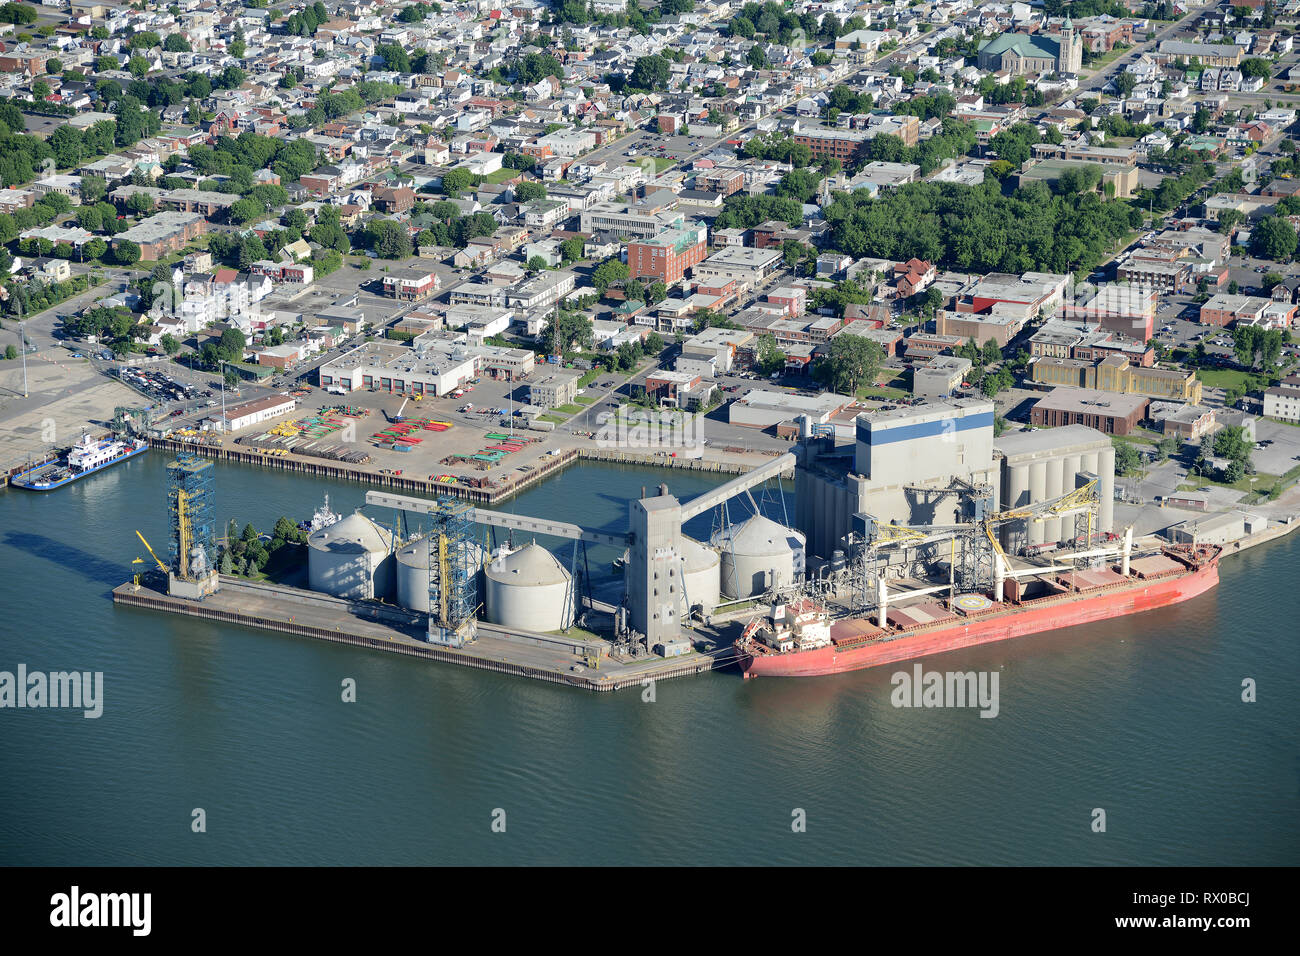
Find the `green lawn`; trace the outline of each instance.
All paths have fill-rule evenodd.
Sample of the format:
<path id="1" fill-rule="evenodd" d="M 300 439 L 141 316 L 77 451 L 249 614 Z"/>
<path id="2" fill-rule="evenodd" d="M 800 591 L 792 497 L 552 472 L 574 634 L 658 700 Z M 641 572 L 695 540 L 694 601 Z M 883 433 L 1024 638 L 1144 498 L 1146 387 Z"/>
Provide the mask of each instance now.
<path id="1" fill-rule="evenodd" d="M 538 420 L 551 423 L 558 424 L 564 423 L 567 420 L 563 417 L 552 415 L 541 415 Z"/>
<path id="2" fill-rule="evenodd" d="M 490 174 L 485 177 L 485 182 L 493 184 L 498 184 L 514 178 L 521 174 L 519 170 L 514 169 L 507 167 L 502 168 Z"/>
<path id="3" fill-rule="evenodd" d="M 592 404 L 597 400 L 593 397 L 587 396 L 576 396 L 574 400 L 577 404 L 585 406 Z"/>
<path id="4" fill-rule="evenodd" d="M 654 160 L 656 171 L 656 175 L 661 174 L 665 169 L 674 165 L 677 161 L 666 157 L 655 157 Z"/>
<path id="5" fill-rule="evenodd" d="M 580 405 L 572 404 L 566 404 L 553 409 L 551 411 L 566 415 L 571 415 L 576 414 L 582 411 L 582 407 Z"/>
<path id="6" fill-rule="evenodd" d="M 1203 477 L 1194 477 L 1191 483 L 1185 483 L 1178 486 L 1178 491 L 1194 491 L 1209 487 L 1228 488 L 1244 492 L 1255 490 L 1267 491 L 1278 480 L 1278 476 L 1262 473 L 1254 475 L 1248 475 L 1233 483 L 1226 483 Z"/>
<path id="7" fill-rule="evenodd" d="M 1270 386 L 1268 377 L 1262 374 L 1230 369 L 1202 369 L 1197 371 L 1197 376 L 1207 388 L 1231 388 L 1235 387 L 1245 392 L 1262 390 Z"/>

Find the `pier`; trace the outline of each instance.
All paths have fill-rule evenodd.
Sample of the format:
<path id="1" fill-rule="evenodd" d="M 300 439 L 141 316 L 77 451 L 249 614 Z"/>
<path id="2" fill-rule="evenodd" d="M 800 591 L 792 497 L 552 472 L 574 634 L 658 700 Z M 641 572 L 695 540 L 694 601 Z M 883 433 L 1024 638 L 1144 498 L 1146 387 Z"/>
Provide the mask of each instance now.
<path id="1" fill-rule="evenodd" d="M 241 446 L 232 447 L 184 442 L 168 438 L 149 438 L 150 447 L 169 453 L 191 453 L 222 461 L 261 466 L 316 477 L 362 482 L 373 486 L 401 491 L 453 496 L 481 505 L 494 505 L 504 502 L 578 460 L 640 466 L 656 466 L 696 472 L 736 475 L 746 474 L 753 466 L 746 463 L 670 456 L 666 452 L 652 453 L 593 447 L 567 448 L 543 457 L 528 473 L 511 472 L 502 479 L 481 487 L 473 487 L 457 482 L 438 482 L 427 478 L 386 473 L 360 466 L 295 455 L 281 456 L 269 455 Z"/>
<path id="2" fill-rule="evenodd" d="M 171 596 L 146 586 L 126 583 L 112 590 L 114 604 L 181 615 L 474 668 L 599 692 L 611 692 L 656 681 L 702 674 L 732 664 L 736 655 L 728 643 L 708 653 L 694 652 L 673 658 L 646 657 L 631 661 L 615 660 L 604 654 L 607 644 L 577 630 L 569 634 L 514 633 L 486 622 L 478 623 L 478 638 L 462 649 L 440 647 L 424 641 L 425 615 L 391 605 L 345 600 L 305 590 L 223 576 L 220 591 L 199 601 Z M 596 669 L 585 664 L 590 657 L 600 661 Z"/>

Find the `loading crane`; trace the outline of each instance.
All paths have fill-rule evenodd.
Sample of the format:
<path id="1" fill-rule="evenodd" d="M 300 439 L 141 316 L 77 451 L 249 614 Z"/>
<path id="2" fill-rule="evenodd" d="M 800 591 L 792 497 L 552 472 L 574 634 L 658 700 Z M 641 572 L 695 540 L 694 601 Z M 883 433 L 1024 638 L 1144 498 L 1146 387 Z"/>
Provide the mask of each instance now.
<path id="1" fill-rule="evenodd" d="M 165 574 L 170 574 L 170 570 L 158 557 L 150 545 L 144 537 L 142 533 L 136 530 L 137 535 L 155 561 L 161 571 Z M 135 559 L 138 561 L 142 559 Z"/>
<path id="2" fill-rule="evenodd" d="M 404 421 L 404 417 L 403 412 L 410 399 L 408 395 L 403 401 L 397 413 L 392 415 L 386 415 L 390 423 L 398 423 Z"/>
<path id="3" fill-rule="evenodd" d="M 1107 555 L 1121 555 L 1121 572 L 1127 576 L 1132 544 L 1132 528 L 1127 528 L 1118 546 L 1093 548 L 1095 513 L 1100 504 L 1097 493 L 1098 482 L 1094 479 L 1054 499 L 983 516 L 979 520 L 957 525 L 900 525 L 879 523 L 866 515 L 865 537 L 861 542 L 859 571 L 865 577 L 869 563 L 876 568 L 875 601 L 882 620 L 888 600 L 884 571 L 877 560 L 887 548 L 911 552 L 947 539 L 951 544 L 948 585 L 907 592 L 913 596 L 947 590 L 954 595 L 960 579 L 961 588 L 973 590 L 991 587 L 996 601 L 1004 600 L 1005 580 L 1061 570 L 1074 570 L 1076 561 Z M 1015 569 L 999 540 L 998 528 L 1012 522 L 1041 522 L 1072 517 L 1077 525 L 1070 542 L 1075 546 L 1064 564 Z M 857 591 L 865 597 L 871 593 L 864 581 Z"/>

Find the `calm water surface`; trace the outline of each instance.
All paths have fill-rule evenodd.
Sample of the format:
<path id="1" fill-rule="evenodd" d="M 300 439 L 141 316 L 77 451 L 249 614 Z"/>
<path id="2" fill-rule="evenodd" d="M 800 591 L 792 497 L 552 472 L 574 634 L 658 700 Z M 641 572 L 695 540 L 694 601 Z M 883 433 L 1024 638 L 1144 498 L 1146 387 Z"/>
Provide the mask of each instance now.
<path id="1" fill-rule="evenodd" d="M 1169 611 L 1067 630 L 928 659 L 929 669 L 999 671 L 1001 714 L 982 720 L 974 710 L 895 709 L 889 703 L 891 668 L 817 679 L 744 681 L 733 671 L 662 683 L 652 704 L 633 691 L 601 696 L 507 677 L 113 606 L 107 597 L 141 553 L 136 527 L 158 548 L 166 541 L 163 456 L 153 453 L 51 494 L 0 491 L 0 669 L 104 671 L 106 707 L 97 721 L 71 711 L 0 710 L 0 863 L 81 864 L 775 863 L 896 864 L 1291 864 L 1300 859 L 1297 646 L 1300 612 L 1300 535 L 1230 559 L 1217 591 Z M 665 479 L 664 472 L 591 465 L 572 468 L 505 508 L 613 529 L 624 527 L 627 499 Z M 340 513 L 362 504 L 364 487 L 220 465 L 218 515 L 267 528 L 281 514 L 306 518 L 327 492 Z M 670 489 L 685 500 L 716 483 L 711 477 L 669 474 Z M 1259 703 L 1240 703 L 1241 680 L 1257 679 Z M 613 552 L 591 548 L 591 567 L 606 574 Z M 340 681 L 356 679 L 358 703 L 340 702 Z M 206 810 L 207 833 L 190 832 L 191 810 Z M 1091 833 L 1090 813 L 1107 811 L 1107 833 Z M 807 833 L 790 832 L 795 807 L 807 811 Z M 507 832 L 490 832 L 495 808 L 506 810 Z M 687 530 L 707 538 L 711 518 L 702 515 Z"/>

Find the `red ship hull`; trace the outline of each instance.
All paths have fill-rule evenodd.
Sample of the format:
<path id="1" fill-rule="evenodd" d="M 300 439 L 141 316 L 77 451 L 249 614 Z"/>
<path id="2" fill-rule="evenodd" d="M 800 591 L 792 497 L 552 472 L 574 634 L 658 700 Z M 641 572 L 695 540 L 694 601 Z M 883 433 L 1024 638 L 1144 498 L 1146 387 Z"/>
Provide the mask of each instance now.
<path id="1" fill-rule="evenodd" d="M 740 663 L 746 678 L 761 676 L 798 677 L 822 676 L 898 662 L 959 649 L 1171 606 L 1201 595 L 1216 586 L 1219 580 L 1217 559 L 1181 575 L 1150 581 L 1140 581 L 1121 589 L 1060 596 L 998 610 L 955 624 L 940 624 L 844 650 L 834 645 L 808 651 L 767 654 L 744 652 Z"/>

